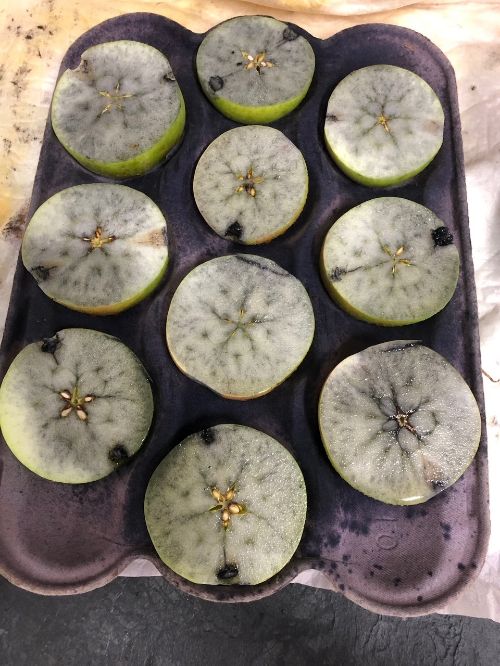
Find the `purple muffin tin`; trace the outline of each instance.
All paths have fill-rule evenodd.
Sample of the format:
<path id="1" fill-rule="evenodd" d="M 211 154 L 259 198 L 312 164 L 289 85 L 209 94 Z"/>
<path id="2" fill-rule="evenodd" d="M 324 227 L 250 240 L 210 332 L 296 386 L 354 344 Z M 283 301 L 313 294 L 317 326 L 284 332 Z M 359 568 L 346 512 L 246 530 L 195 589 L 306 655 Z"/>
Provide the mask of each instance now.
<path id="1" fill-rule="evenodd" d="M 183 142 L 167 162 L 146 176 L 125 181 L 150 196 L 168 217 L 172 261 L 160 288 L 139 305 L 117 316 L 98 318 L 70 311 L 46 298 L 19 261 L 1 351 L 2 377 L 15 354 L 28 343 L 67 327 L 89 327 L 115 335 L 132 348 L 152 376 L 156 406 L 155 419 L 145 447 L 136 458 L 108 478 L 88 485 L 63 485 L 41 479 L 19 464 L 2 440 L 0 448 L 0 573 L 16 585 L 41 594 L 73 594 L 96 588 L 115 578 L 136 556 L 150 559 L 169 583 L 188 593 L 213 601 L 250 601 L 271 594 L 289 583 L 299 572 L 310 568 L 322 571 L 339 591 L 363 607 L 382 613 L 406 616 L 430 613 L 458 594 L 478 573 L 485 557 L 489 530 L 486 445 L 475 289 L 469 233 L 460 125 L 455 79 L 451 64 L 433 44 L 418 33 L 392 25 L 370 24 L 348 29 L 322 41 L 293 26 L 311 42 L 318 59 L 311 89 L 300 107 L 272 125 L 283 131 L 303 152 L 310 172 L 310 192 L 303 214 L 285 235 L 264 246 L 243 248 L 215 235 L 202 219 L 195 206 L 191 188 L 194 167 L 202 151 L 220 133 L 236 125 L 217 112 L 202 94 L 195 74 L 195 54 L 202 37 L 156 14 L 136 13 L 109 20 L 87 32 L 70 47 L 60 69 L 77 66 L 83 49 L 98 43 L 120 39 L 139 40 L 159 48 L 169 59 L 186 100 L 187 122 Z M 332 222 L 353 206 L 389 191 L 355 184 L 340 172 L 327 154 L 322 135 L 327 102 L 333 87 L 350 72 L 363 66 L 382 63 L 403 66 L 424 78 L 438 94 L 445 112 L 444 145 L 430 166 L 408 184 L 392 188 L 389 194 L 408 198 L 431 208 L 453 232 L 461 258 L 460 278 L 455 295 L 444 311 L 425 322 L 401 328 L 382 328 L 352 319 L 331 301 L 321 282 L 317 264 L 323 239 Z M 267 432 L 290 448 L 303 470 L 308 492 L 308 513 L 302 541 L 291 562 L 275 577 L 255 587 L 194 585 L 171 572 L 156 556 L 145 526 L 142 503 L 148 481 L 159 461 L 187 434 L 220 422 L 242 423 Z M 473 390 L 483 413 L 483 436 L 477 456 L 461 480 L 423 505 L 408 508 L 385 505 L 356 492 L 339 477 L 328 461 L 319 436 L 317 417 L 318 394 L 329 371 L 343 358 L 366 347 L 391 339 L 419 339 L 444 356 L 460 371 Z M 256 253 L 274 260 L 302 280 L 311 297 L 316 317 L 316 334 L 309 354 L 294 375 L 268 395 L 245 403 L 225 400 L 180 374 L 170 358 L 165 345 L 165 320 L 170 300 L 181 279 L 200 262 L 235 251 Z M 51 195 L 70 185 L 106 181 L 78 165 L 57 141 L 48 120 L 31 202 L 31 213 Z"/>

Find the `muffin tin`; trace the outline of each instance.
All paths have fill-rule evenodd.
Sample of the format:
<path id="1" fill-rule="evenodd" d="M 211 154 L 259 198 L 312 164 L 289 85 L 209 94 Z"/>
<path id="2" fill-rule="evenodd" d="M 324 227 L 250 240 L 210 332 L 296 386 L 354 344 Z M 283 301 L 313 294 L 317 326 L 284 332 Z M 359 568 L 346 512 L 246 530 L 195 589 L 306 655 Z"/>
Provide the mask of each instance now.
<path id="1" fill-rule="evenodd" d="M 301 217 L 283 236 L 257 249 L 238 246 L 214 234 L 197 211 L 191 189 L 195 163 L 207 145 L 222 132 L 237 125 L 212 108 L 199 87 L 193 60 L 202 37 L 159 15 L 140 13 L 113 18 L 89 30 L 69 48 L 60 69 L 77 66 L 83 50 L 97 43 L 119 39 L 133 39 L 149 43 L 167 54 L 186 101 L 187 121 L 184 139 L 165 164 L 143 177 L 128 179 L 125 183 L 148 194 L 168 217 L 171 263 L 159 290 L 135 307 L 114 317 L 93 317 L 65 309 L 46 297 L 19 261 L 1 351 L 1 376 L 22 346 L 67 327 L 88 327 L 116 335 L 138 355 L 152 376 L 156 403 L 155 419 L 145 447 L 132 462 L 105 479 L 88 485 L 57 485 L 36 476 L 20 465 L 3 442 L 0 448 L 0 573 L 16 585 L 43 594 L 72 594 L 96 588 L 115 578 L 137 556 L 151 560 L 168 582 L 193 595 L 215 601 L 250 601 L 270 594 L 287 585 L 301 571 L 314 568 L 325 574 L 337 590 L 357 603 L 376 612 L 406 616 L 430 613 L 456 596 L 479 571 L 485 556 L 489 531 L 486 445 L 475 288 L 468 224 L 460 123 L 454 72 L 444 55 L 422 35 L 396 26 L 377 24 L 359 25 L 321 41 L 293 26 L 311 42 L 316 54 L 316 70 L 310 91 L 298 109 L 272 125 L 285 133 L 304 153 L 310 176 L 309 197 Z M 290 449 L 303 470 L 308 493 L 308 513 L 302 541 L 291 562 L 274 578 L 257 586 L 199 586 L 182 579 L 163 565 L 153 550 L 144 522 L 143 501 L 148 480 L 161 459 L 187 434 L 224 421 L 245 424 L 267 432 Z M 444 356 L 460 371 L 473 390 L 483 415 L 483 438 L 475 460 L 458 483 L 424 504 L 411 507 L 386 506 L 355 491 L 330 466 L 319 436 L 316 412 L 320 390 L 331 368 L 348 355 L 388 339 L 419 339 Z M 254 252 L 274 260 L 301 280 L 311 296 L 316 318 L 316 332 L 312 348 L 302 365 L 288 380 L 265 397 L 245 402 L 227 401 L 179 373 L 168 354 L 165 342 L 165 321 L 170 300 L 181 279 L 200 262 L 232 252 Z M 325 291 L 319 273 L 319 256 L 323 238 L 334 220 L 354 205 L 387 193 L 420 202 L 434 211 L 453 232 L 462 262 L 459 283 L 453 299 L 443 311 L 424 323 L 389 329 L 357 321 L 336 306 Z M 334 86 L 353 69 L 377 63 L 393 64 L 415 71 L 436 90 L 445 111 L 444 145 L 430 166 L 405 186 L 372 189 L 351 182 L 331 161 L 323 141 L 323 125 L 327 101 Z M 79 183 L 108 182 L 79 166 L 58 142 L 47 122 L 29 214 L 56 191 Z"/>

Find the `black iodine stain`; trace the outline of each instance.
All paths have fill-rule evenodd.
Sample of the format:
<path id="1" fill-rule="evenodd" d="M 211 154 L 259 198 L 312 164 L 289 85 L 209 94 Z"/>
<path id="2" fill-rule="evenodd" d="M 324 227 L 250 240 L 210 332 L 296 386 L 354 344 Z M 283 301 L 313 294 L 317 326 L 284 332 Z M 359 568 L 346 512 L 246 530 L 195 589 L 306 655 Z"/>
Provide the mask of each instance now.
<path id="1" fill-rule="evenodd" d="M 451 530 L 451 526 L 447 523 L 440 522 L 440 525 L 443 531 L 443 536 L 444 540 L 450 540 L 451 538 L 451 533 L 450 535 Z"/>
<path id="2" fill-rule="evenodd" d="M 421 516 L 422 517 L 426 516 L 427 514 L 427 510 L 423 508 L 419 507 L 411 506 L 409 506 L 405 508 L 405 514 L 406 518 L 412 519 L 412 518 Z"/>
<path id="3" fill-rule="evenodd" d="M 283 30 L 283 31 L 282 35 L 284 40 L 287 41 L 293 41 L 298 38 L 299 35 L 292 29 L 288 27 Z"/>
<path id="4" fill-rule="evenodd" d="M 242 233 L 243 233 L 243 229 L 239 222 L 237 221 L 234 222 L 228 226 L 225 232 L 225 236 L 234 238 L 238 240 L 241 239 Z"/>
<path id="5" fill-rule="evenodd" d="M 339 545 L 341 539 L 341 535 L 337 532 L 333 532 L 327 539 L 327 543 L 332 549 Z"/>
<path id="6" fill-rule="evenodd" d="M 224 82 L 221 76 L 212 76 L 209 80 L 209 87 L 213 90 L 211 91 L 216 92 L 222 89 L 224 85 Z"/>
<path id="7" fill-rule="evenodd" d="M 335 282 L 337 281 L 341 281 L 343 275 L 345 275 L 347 271 L 344 269 L 337 266 L 331 271 L 330 276 L 331 280 Z"/>
<path id="8" fill-rule="evenodd" d="M 53 337 L 43 338 L 41 347 L 41 351 L 47 353 L 54 354 L 59 347 L 61 343 L 60 339 L 57 333 Z"/>
<path id="9" fill-rule="evenodd" d="M 422 341 L 417 341 L 413 342 L 410 342 L 406 344 L 401 345 L 397 345 L 393 347 L 388 348 L 384 350 L 382 350 L 384 354 L 385 353 L 396 352 L 403 351 L 407 349 L 422 345 Z"/>
<path id="10" fill-rule="evenodd" d="M 50 276 L 50 272 L 54 267 L 47 267 L 40 265 L 35 267 L 31 268 L 31 272 L 34 276 L 38 283 L 47 280 Z"/>
<path id="11" fill-rule="evenodd" d="M 445 246 L 451 244 L 453 241 L 453 235 L 446 226 L 442 226 L 435 229 L 431 232 L 434 242 L 435 246 Z"/>
<path id="12" fill-rule="evenodd" d="M 213 431 L 209 428 L 205 429 L 200 432 L 200 437 L 205 444 L 208 445 L 212 444 L 215 440 L 215 435 Z"/>
<path id="13" fill-rule="evenodd" d="M 109 450 L 108 456 L 110 460 L 113 464 L 119 465 L 124 463 L 129 458 L 129 454 L 123 445 L 118 444 Z"/>
<path id="14" fill-rule="evenodd" d="M 227 563 L 226 565 L 217 572 L 217 577 L 221 580 L 228 580 L 233 578 L 238 575 L 238 568 L 236 564 L 231 564 Z"/>
<path id="15" fill-rule="evenodd" d="M 356 519 L 351 519 L 345 518 L 340 525 L 342 529 L 346 529 L 357 536 L 364 535 L 369 535 L 369 530 L 367 524 L 360 521 Z"/>

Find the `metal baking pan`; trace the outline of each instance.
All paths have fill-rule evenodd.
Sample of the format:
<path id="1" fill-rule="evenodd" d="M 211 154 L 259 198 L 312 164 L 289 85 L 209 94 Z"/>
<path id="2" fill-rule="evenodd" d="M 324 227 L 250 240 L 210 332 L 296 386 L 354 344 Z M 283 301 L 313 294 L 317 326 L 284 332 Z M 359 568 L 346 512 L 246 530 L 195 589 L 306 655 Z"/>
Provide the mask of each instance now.
<path id="1" fill-rule="evenodd" d="M 391 25 L 369 24 L 345 30 L 322 41 L 293 26 L 310 40 L 318 60 L 311 89 L 299 108 L 275 124 L 303 151 L 310 174 L 310 192 L 303 214 L 286 234 L 267 245 L 243 249 L 215 235 L 202 219 L 195 206 L 191 188 L 194 167 L 203 149 L 220 133 L 236 125 L 212 108 L 197 83 L 194 62 L 196 50 L 203 37 L 161 16 L 141 12 L 111 19 L 89 30 L 69 48 L 60 69 L 78 66 L 82 51 L 93 44 L 124 38 L 149 43 L 167 54 L 184 95 L 188 114 L 184 141 L 166 163 L 144 177 L 130 179 L 125 183 L 148 194 L 168 216 L 172 261 L 161 287 L 141 304 L 115 317 L 94 317 L 70 311 L 46 298 L 19 261 L 1 351 L 2 377 L 15 354 L 28 343 L 67 327 L 88 327 L 116 335 L 134 350 L 149 371 L 155 387 L 156 417 L 146 446 L 130 464 L 103 480 L 87 485 L 63 485 L 40 479 L 17 462 L 3 441 L 0 446 L 0 573 L 16 585 L 41 594 L 73 594 L 100 587 L 115 577 L 137 556 L 150 559 L 169 583 L 188 593 L 213 601 L 249 601 L 271 594 L 289 583 L 301 570 L 321 570 L 341 593 L 364 607 L 380 613 L 408 616 L 429 613 L 453 598 L 478 574 L 485 556 L 489 531 L 486 446 L 475 289 L 469 233 L 460 125 L 455 79 L 451 64 L 433 44 L 416 32 Z M 462 262 L 458 289 L 444 311 L 421 324 L 389 329 L 357 321 L 338 308 L 328 296 L 319 278 L 318 263 L 321 244 L 331 223 L 352 206 L 389 191 L 356 185 L 339 171 L 328 155 L 323 142 L 323 121 L 329 95 L 340 79 L 361 66 L 384 63 L 402 66 L 422 76 L 438 94 L 445 112 L 444 145 L 428 169 L 407 184 L 390 189 L 390 195 L 405 197 L 428 206 L 452 229 Z M 308 515 L 302 541 L 291 562 L 275 578 L 257 586 L 203 586 L 190 583 L 166 568 L 155 554 L 145 526 L 142 506 L 146 485 L 156 465 L 186 434 L 220 422 L 242 423 L 264 430 L 290 448 L 303 470 L 308 491 Z M 329 371 L 347 355 L 383 341 L 402 338 L 419 339 L 446 357 L 465 376 L 483 411 L 483 438 L 475 461 L 456 484 L 424 504 L 413 507 L 392 507 L 368 498 L 345 484 L 329 463 L 320 440 L 316 416 L 319 391 Z M 254 252 L 275 260 L 304 283 L 313 301 L 317 329 L 312 347 L 301 367 L 282 385 L 263 398 L 244 402 L 227 401 L 181 374 L 170 359 L 165 344 L 165 318 L 173 292 L 189 270 L 204 260 L 236 251 Z M 104 180 L 81 168 L 60 145 L 47 122 L 31 203 L 31 214 L 48 197 L 67 186 Z"/>

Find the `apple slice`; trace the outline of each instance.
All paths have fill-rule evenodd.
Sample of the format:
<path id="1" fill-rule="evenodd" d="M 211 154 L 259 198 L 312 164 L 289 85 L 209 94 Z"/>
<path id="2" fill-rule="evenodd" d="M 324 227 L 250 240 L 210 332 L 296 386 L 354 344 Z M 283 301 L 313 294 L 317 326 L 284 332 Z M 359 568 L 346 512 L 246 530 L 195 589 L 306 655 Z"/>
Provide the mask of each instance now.
<path id="1" fill-rule="evenodd" d="M 68 188 L 54 195 L 38 208 L 27 227 L 22 246 L 22 260 L 41 288 L 50 298 L 70 308 L 91 314 L 107 315 L 117 313 L 141 301 L 159 284 L 166 270 L 168 262 L 168 250 L 165 218 L 154 202 L 143 193 L 122 185 L 110 184 L 87 184 Z"/>
<path id="2" fill-rule="evenodd" d="M 147 527 L 156 550 L 165 564 L 182 577 L 199 584 L 258 584 L 278 573 L 291 559 L 301 539 L 305 521 L 307 504 L 306 490 L 302 472 L 293 457 L 279 442 L 262 432 L 241 425 L 225 424 L 213 427 L 187 437 L 167 455 L 154 472 L 146 492 L 144 509 Z"/>
<path id="3" fill-rule="evenodd" d="M 196 59 L 197 72 L 202 89 L 212 103 L 221 113 L 238 122 L 259 124 L 271 122 L 289 113 L 298 106 L 307 93 L 314 73 L 315 63 L 314 51 L 308 41 L 285 23 L 266 16 L 242 16 L 225 21 L 209 31 L 199 47 Z"/>
<path id="4" fill-rule="evenodd" d="M 424 502 L 457 481 L 472 462 L 479 444 L 481 432 L 481 419 L 474 396 L 460 374 L 442 356 L 418 342 L 405 340 L 388 342 L 371 347 L 344 360 L 329 375 L 322 390 L 319 403 L 319 423 L 322 440 L 332 465 L 349 484 L 366 495 L 390 504 L 408 505 Z"/>
<path id="5" fill-rule="evenodd" d="M 158 50 L 146 44 L 127 40 L 99 44 L 88 49 L 82 54 L 79 68 L 66 70 L 59 79 L 53 96 L 51 114 L 53 130 L 65 149 L 80 163 L 93 172 L 114 178 L 122 178 L 143 174 L 161 162 L 168 152 L 180 141 L 185 126 L 185 108 L 182 94 L 166 57 Z"/>
<path id="6" fill-rule="evenodd" d="M 404 182 L 422 171 L 433 159 L 441 147 L 443 139 L 444 115 L 439 99 L 431 87 L 419 76 L 405 69 L 389 65 L 373 65 L 354 71 L 340 82 L 333 91 L 329 100 L 324 128 L 327 147 L 336 164 L 353 180 L 369 186 L 387 186 Z"/>
<path id="7" fill-rule="evenodd" d="M 454 294 L 459 274 L 459 257 L 452 235 L 435 214 L 424 206 L 402 198 L 383 197 L 367 201 L 350 210 L 337 220 L 326 235 L 321 256 L 321 271 L 324 283 L 333 299 L 350 314 L 362 320 L 385 326 L 396 326 L 414 323 L 429 318 L 444 308 Z"/>
<path id="8" fill-rule="evenodd" d="M 207 223 L 221 237 L 245 244 L 265 243 L 285 232 L 299 216 L 305 204 L 308 188 L 307 166 L 299 149 L 280 131 L 266 126 L 245 126 L 227 131 L 214 140 L 203 153 L 196 167 L 193 183 L 193 191 L 197 206 Z"/>
<path id="9" fill-rule="evenodd" d="M 0 424 L 5 441 L 20 462 L 39 476 L 54 481 L 74 484 L 91 482 L 106 476 L 136 453 L 142 445 L 150 427 L 153 414 L 153 397 L 148 377 L 142 365 L 132 351 L 117 339 L 94 330 L 74 328 L 60 331 L 52 337 L 27 345 L 15 358 L 5 376 L 0 389 Z"/>
<path id="10" fill-rule="evenodd" d="M 314 315 L 309 297 L 301 282 L 272 261 L 258 256 L 238 254 L 213 259 L 194 268 L 182 281 L 174 294 L 167 317 L 166 336 L 170 354 L 181 371 L 226 398 L 243 400 L 257 397 L 269 392 L 288 377 L 302 361 L 311 345 L 314 332 Z"/>

